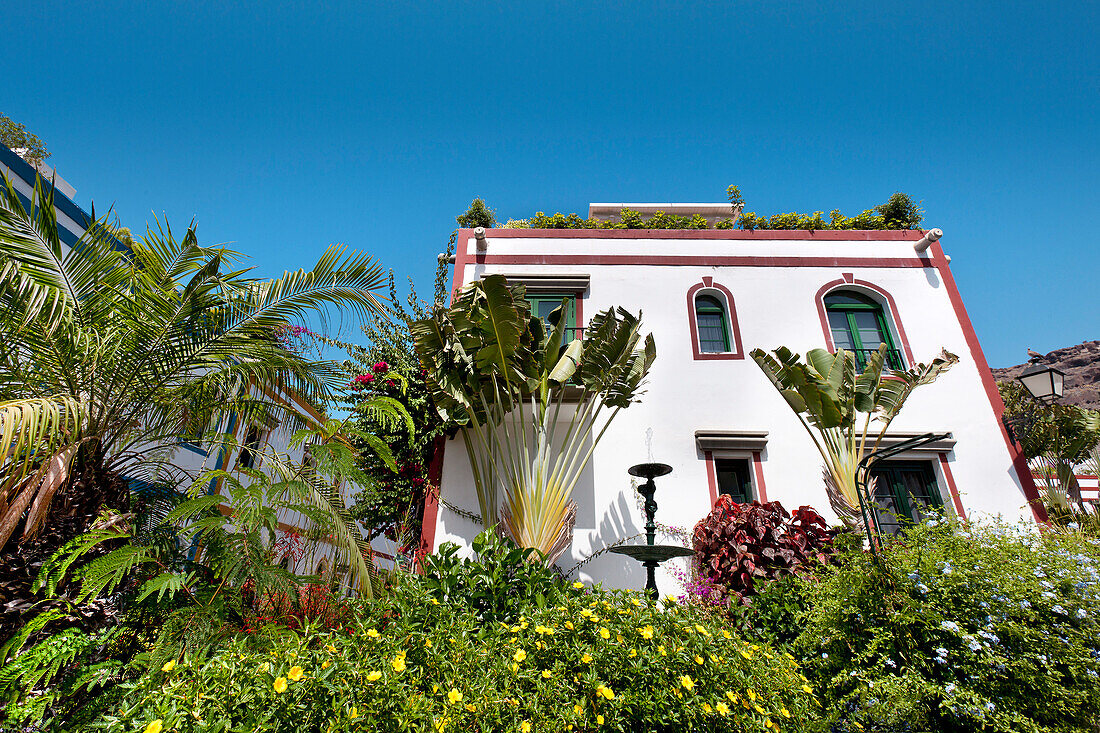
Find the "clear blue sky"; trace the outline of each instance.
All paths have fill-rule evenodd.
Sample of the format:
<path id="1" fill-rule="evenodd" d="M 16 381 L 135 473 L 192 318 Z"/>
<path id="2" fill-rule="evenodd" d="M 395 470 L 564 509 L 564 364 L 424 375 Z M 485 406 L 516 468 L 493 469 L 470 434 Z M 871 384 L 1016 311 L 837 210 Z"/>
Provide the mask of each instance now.
<path id="1" fill-rule="evenodd" d="M 264 275 L 308 264 L 332 241 L 367 250 L 429 291 L 434 260 L 471 197 L 483 195 L 502 220 L 539 211 L 585 212 L 589 201 L 722 201 L 727 184 L 740 183 L 750 209 L 762 213 L 840 209 L 848 214 L 874 206 L 899 189 L 923 200 L 927 226 L 940 226 L 965 300 L 992 366 L 1020 363 L 1026 346 L 1043 351 L 1100 337 L 1098 233 L 1100 4 L 1093 2 L 765 2 L 664 3 L 254 3 L 13 3 L 4 10 L 0 109 L 45 139 L 60 173 L 78 188 L 78 204 L 115 207 L 126 225 L 139 230 L 155 211 L 181 229 L 194 217 L 204 243 L 231 242 L 252 256 Z"/>

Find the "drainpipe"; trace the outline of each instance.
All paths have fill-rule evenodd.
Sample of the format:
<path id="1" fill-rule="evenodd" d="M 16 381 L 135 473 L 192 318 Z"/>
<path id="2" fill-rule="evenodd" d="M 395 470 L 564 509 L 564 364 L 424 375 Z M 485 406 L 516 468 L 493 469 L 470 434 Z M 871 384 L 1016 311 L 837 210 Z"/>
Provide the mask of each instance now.
<path id="1" fill-rule="evenodd" d="M 927 231 L 920 240 L 914 243 L 914 249 L 916 253 L 923 254 L 931 245 L 942 237 L 943 233 L 941 229 L 937 228 L 932 228 Z"/>

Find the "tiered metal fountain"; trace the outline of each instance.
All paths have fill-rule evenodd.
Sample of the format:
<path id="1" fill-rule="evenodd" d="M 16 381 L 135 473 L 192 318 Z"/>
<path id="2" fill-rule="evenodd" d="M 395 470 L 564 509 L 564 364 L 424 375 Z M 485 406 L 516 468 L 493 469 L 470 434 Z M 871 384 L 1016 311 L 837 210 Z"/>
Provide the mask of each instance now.
<path id="1" fill-rule="evenodd" d="M 646 592 L 655 599 L 659 596 L 655 580 L 655 571 L 659 564 L 673 558 L 692 555 L 693 551 L 687 548 L 671 545 L 655 545 L 655 514 L 657 507 L 654 497 L 656 487 L 653 478 L 671 473 L 672 469 L 670 465 L 659 463 L 643 463 L 631 467 L 628 471 L 630 475 L 646 479 L 645 483 L 638 488 L 645 500 L 644 504 L 646 539 L 646 545 L 629 545 L 612 548 L 613 552 L 631 557 L 641 562 L 647 572 Z"/>

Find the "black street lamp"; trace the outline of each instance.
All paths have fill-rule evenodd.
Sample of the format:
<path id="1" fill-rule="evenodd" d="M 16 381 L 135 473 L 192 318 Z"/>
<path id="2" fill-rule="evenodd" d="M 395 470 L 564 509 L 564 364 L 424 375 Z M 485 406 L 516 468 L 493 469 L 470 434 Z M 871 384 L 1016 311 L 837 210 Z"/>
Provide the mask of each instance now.
<path id="1" fill-rule="evenodd" d="M 1051 404 L 1063 395 L 1065 373 L 1054 367 L 1033 362 L 1016 378 L 1035 400 L 1044 404 Z"/>

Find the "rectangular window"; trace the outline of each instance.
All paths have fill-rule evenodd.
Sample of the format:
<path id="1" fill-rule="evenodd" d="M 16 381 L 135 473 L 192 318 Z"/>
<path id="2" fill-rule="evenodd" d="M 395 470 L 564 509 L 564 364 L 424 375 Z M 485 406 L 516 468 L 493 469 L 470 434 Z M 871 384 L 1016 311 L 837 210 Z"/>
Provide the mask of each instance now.
<path id="1" fill-rule="evenodd" d="M 244 443 L 243 442 L 238 459 L 238 467 L 249 468 L 255 467 L 266 432 L 257 426 L 251 424 L 246 432 Z"/>
<path id="2" fill-rule="evenodd" d="M 737 503 L 745 503 L 753 500 L 753 496 L 750 467 L 748 459 L 718 459 L 714 461 L 719 494 L 730 495 Z"/>
<path id="3" fill-rule="evenodd" d="M 906 524 L 921 521 L 929 510 L 942 507 L 942 501 L 932 464 L 926 461 L 887 461 L 876 466 L 870 474 L 876 479 L 875 496 L 875 509 L 881 530 L 886 534 L 898 533 Z"/>
<path id="4" fill-rule="evenodd" d="M 532 315 L 540 318 L 549 332 L 553 327 L 549 320 L 550 314 L 562 305 L 563 299 L 567 301 L 563 314 L 565 321 L 565 332 L 564 337 L 567 341 L 581 337 L 581 329 L 577 329 L 576 316 L 576 296 L 572 294 L 540 294 L 528 294 L 527 299 L 531 305 Z"/>

